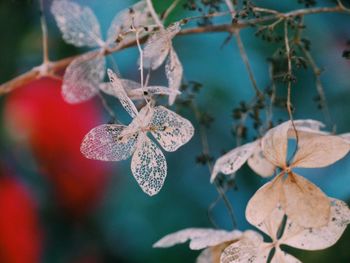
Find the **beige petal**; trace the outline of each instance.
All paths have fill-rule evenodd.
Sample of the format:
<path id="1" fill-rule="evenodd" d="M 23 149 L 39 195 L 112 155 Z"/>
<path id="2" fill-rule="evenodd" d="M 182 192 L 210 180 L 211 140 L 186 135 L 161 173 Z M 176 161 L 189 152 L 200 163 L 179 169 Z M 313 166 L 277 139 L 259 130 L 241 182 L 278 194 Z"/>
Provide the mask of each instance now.
<path id="1" fill-rule="evenodd" d="M 276 251 L 271 261 L 271 263 L 302 263 L 302 262 L 293 256 L 283 251 L 279 248 L 276 248 Z"/>
<path id="2" fill-rule="evenodd" d="M 325 226 L 328 222 L 330 214 L 330 203 L 328 197 L 315 185 L 306 179 L 296 174 L 290 173 L 286 179 L 283 184 L 284 195 L 284 199 L 282 205 L 286 213 L 290 220 L 301 226 L 306 227 L 318 227 Z"/>
<path id="3" fill-rule="evenodd" d="M 350 143 L 350 133 L 347 133 L 343 134 L 337 135 L 346 141 L 348 143 Z"/>
<path id="4" fill-rule="evenodd" d="M 281 194 L 283 194 L 282 183 L 282 175 L 278 175 L 275 179 L 267 183 L 260 188 L 249 201 L 247 205 L 245 214 L 247 219 L 249 223 L 260 228 L 266 219 L 277 206 L 281 198 Z"/>
<path id="5" fill-rule="evenodd" d="M 216 161 L 212 172 L 210 181 L 213 182 L 215 179 L 218 173 L 222 173 L 227 175 L 230 174 L 235 173 L 238 169 L 242 167 L 242 166 L 253 153 L 255 150 L 257 146 L 258 148 L 259 141 L 255 141 L 235 148 L 222 156 Z"/>
<path id="6" fill-rule="evenodd" d="M 273 164 L 277 166 L 282 168 L 286 167 L 287 146 L 288 144 L 288 131 L 291 126 L 291 122 L 287 121 L 279 125 L 272 129 L 270 129 L 262 139 L 261 144 L 264 156 Z"/>
<path id="7" fill-rule="evenodd" d="M 220 259 L 220 263 L 266 263 L 272 246 L 264 245 L 262 236 L 256 232 L 252 231 L 246 231 L 244 235 L 241 240 L 232 244 L 225 249 L 222 253 Z"/>
<path id="8" fill-rule="evenodd" d="M 276 208 L 271 212 L 261 224 L 255 226 L 270 237 L 273 241 L 277 240 L 277 234 L 278 230 L 282 224 L 285 213 L 282 208 L 280 204 L 277 204 Z"/>
<path id="9" fill-rule="evenodd" d="M 298 146 L 298 150 L 294 158 L 292 165 L 294 167 L 314 168 L 319 167 L 324 167 L 332 164 L 342 158 L 348 153 L 350 149 L 350 144 L 344 143 L 344 139 L 337 136 L 323 136 L 316 135 L 300 141 Z"/>
<path id="10" fill-rule="evenodd" d="M 227 242 L 216 246 L 207 248 L 200 253 L 196 260 L 196 263 L 220 263 L 220 258 L 221 254 L 225 248 L 229 246 L 233 242 Z"/>
<path id="11" fill-rule="evenodd" d="M 290 220 L 287 221 L 287 227 L 285 228 L 285 232 L 283 236 L 283 243 L 292 247 L 308 250 L 318 250 L 327 248 L 331 246 L 337 242 L 350 222 L 350 210 L 346 203 L 340 200 L 334 199 L 328 199 L 331 204 L 331 215 L 327 225 L 322 227 L 316 228 L 302 228 Z"/>
<path id="12" fill-rule="evenodd" d="M 261 146 L 260 144 L 259 146 L 255 148 L 255 150 L 253 154 L 248 160 L 248 162 L 247 162 L 249 166 L 254 172 L 263 177 L 269 177 L 273 175 L 276 168 L 276 166 L 274 165 L 265 158 L 262 151 Z"/>

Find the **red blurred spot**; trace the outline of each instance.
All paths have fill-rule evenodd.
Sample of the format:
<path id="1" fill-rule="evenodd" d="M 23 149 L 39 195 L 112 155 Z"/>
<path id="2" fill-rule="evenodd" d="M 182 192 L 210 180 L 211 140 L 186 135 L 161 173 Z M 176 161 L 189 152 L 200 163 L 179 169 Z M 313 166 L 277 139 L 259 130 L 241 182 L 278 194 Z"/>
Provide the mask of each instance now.
<path id="1" fill-rule="evenodd" d="M 80 144 L 85 134 L 92 128 L 103 122 L 99 105 L 92 101 L 76 105 L 70 105 L 63 101 L 61 94 L 61 81 L 44 78 L 34 82 L 11 93 L 7 99 L 5 107 L 5 122 L 9 128 L 11 137 L 22 143 L 27 141 L 32 149 L 38 162 L 39 168 L 53 183 L 56 190 L 57 199 L 60 205 L 66 208 L 75 215 L 79 216 L 93 208 L 94 204 L 100 197 L 106 183 L 107 168 L 105 163 L 85 159 L 80 152 Z"/>
<path id="2" fill-rule="evenodd" d="M 0 209 L 1 213 L 0 220 L 0 262 L 9 263 L 36 263 L 40 262 L 41 248 L 41 232 L 39 228 L 39 224 L 36 211 L 36 205 L 27 191 L 24 186 L 14 179 L 4 177 L 0 177 Z"/>

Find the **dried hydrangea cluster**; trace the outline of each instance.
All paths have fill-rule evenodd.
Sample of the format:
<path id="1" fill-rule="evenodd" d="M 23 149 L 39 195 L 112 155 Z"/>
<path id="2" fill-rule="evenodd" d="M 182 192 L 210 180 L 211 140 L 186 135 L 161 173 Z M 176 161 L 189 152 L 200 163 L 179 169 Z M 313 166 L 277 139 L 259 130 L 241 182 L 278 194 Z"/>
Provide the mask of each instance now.
<path id="1" fill-rule="evenodd" d="M 132 156 L 131 171 L 143 191 L 151 196 L 157 194 L 162 187 L 167 173 L 167 164 L 163 151 L 148 137 L 150 133 L 165 151 L 172 152 L 188 142 L 195 132 L 191 122 L 163 106 L 156 106 L 156 95 L 168 96 L 168 104 L 172 105 L 179 94 L 183 73 L 183 67 L 171 41 L 181 30 L 181 22 L 175 22 L 166 28 L 155 12 L 150 0 L 141 1 L 116 15 L 107 33 L 107 40 L 103 40 L 98 22 L 91 9 L 67 0 L 54 0 L 51 9 L 65 41 L 78 47 L 98 48 L 78 57 L 68 66 L 64 75 L 62 93 L 65 100 L 69 103 L 79 103 L 85 101 L 102 92 L 117 98 L 132 120 L 128 126 L 119 123 L 101 125 L 91 130 L 85 137 L 81 145 L 81 153 L 88 158 L 104 161 L 119 161 L 127 159 Z M 165 237 L 156 243 L 153 247 L 167 247 L 190 240 L 190 248 L 198 250 L 203 249 L 196 262 L 223 262 L 301 262 L 282 250 L 280 244 L 307 250 L 323 249 L 333 245 L 341 236 L 350 220 L 350 210 L 344 202 L 328 197 L 315 185 L 295 172 L 295 168 L 321 168 L 332 164 L 344 157 L 350 151 L 349 134 L 336 136 L 321 130 L 324 124 L 313 120 L 296 120 L 285 122 L 267 131 L 265 135 L 253 142 L 237 147 L 218 159 L 213 168 L 210 181 L 214 183 L 218 174 L 233 175 L 246 161 L 254 172 L 263 177 L 275 176 L 272 180 L 261 187 L 250 200 L 246 209 L 246 220 L 271 238 L 272 242 L 265 242 L 263 236 L 257 231 L 249 230 L 244 232 L 194 228 L 183 230 Z M 106 67 L 105 56 L 130 39 L 136 42 L 140 55 L 139 61 L 140 83 L 122 78 L 111 70 L 107 70 L 110 82 L 104 82 Z M 149 76 L 144 77 L 144 68 L 150 72 L 159 68 L 164 62 L 168 86 L 148 86 Z M 141 37 L 151 34 L 142 49 L 140 42 Z M 296 141 L 295 151 L 288 149 L 288 143 L 292 140 Z M 143 100 L 138 109 L 132 100 Z M 233 16 L 235 10 L 232 6 L 230 10 Z M 288 152 L 293 153 L 289 158 Z"/>
<path id="2" fill-rule="evenodd" d="M 81 147 L 81 151 L 87 158 L 105 161 L 117 161 L 124 160 L 132 156 L 131 170 L 136 180 L 144 192 L 151 196 L 157 194 L 162 187 L 167 173 L 167 164 L 164 155 L 157 145 L 146 136 L 150 132 L 165 151 L 172 152 L 188 142 L 194 134 L 194 128 L 189 121 L 163 106 L 156 106 L 152 96 L 164 95 L 169 97 L 169 105 L 173 104 L 179 92 L 183 71 L 181 63 L 172 45 L 172 39 L 180 30 L 180 23 L 176 23 L 165 29 L 157 18 L 152 17 L 149 4 L 145 1 L 141 1 L 128 9 L 118 13 L 112 22 L 107 34 L 107 40 L 103 41 L 97 19 L 91 9 L 67 0 L 54 0 L 51 9 L 65 41 L 78 47 L 95 47 L 99 49 L 78 57 L 68 66 L 64 75 L 62 91 L 63 98 L 69 103 L 79 103 L 87 100 L 98 94 L 100 90 L 109 95 L 116 97 L 133 120 L 128 126 L 117 124 L 109 124 L 101 125 L 91 130 L 84 138 Z M 122 44 L 129 39 L 139 40 L 150 28 L 160 28 L 149 39 L 142 50 L 140 46 L 140 59 L 141 83 L 121 78 L 110 70 L 108 70 L 109 82 L 103 82 L 105 75 L 106 67 L 105 54 L 109 52 L 109 49 Z M 168 56 L 165 68 L 170 87 L 158 86 L 149 86 L 143 77 L 143 68 L 154 70 L 160 67 Z M 139 111 L 132 100 L 144 100 L 146 104 Z"/>
<path id="3" fill-rule="evenodd" d="M 350 148 L 347 134 L 335 136 L 320 130 L 323 124 L 313 120 L 298 120 L 283 123 L 268 131 L 262 138 L 234 149 L 218 159 L 215 164 L 210 181 L 214 181 L 218 173 L 229 174 L 235 173 L 245 162 L 258 174 L 264 177 L 271 176 L 278 171 L 274 179 L 260 188 L 250 200 L 246 209 L 246 220 L 271 238 L 271 243 L 264 242 L 263 236 L 258 232 L 249 230 L 240 235 L 232 235 L 232 239 L 228 239 L 229 234 L 220 236 L 218 243 L 215 234 L 211 234 L 215 242 L 211 243 L 203 241 L 204 245 L 200 246 L 189 245 L 191 249 L 200 249 L 209 247 L 199 255 L 197 262 L 220 262 L 224 263 L 261 262 L 301 262 L 281 249 L 280 245 L 285 245 L 306 250 L 318 250 L 330 247 L 340 238 L 350 220 L 350 208 L 342 201 L 327 197 L 319 188 L 293 171 L 295 167 L 306 168 L 316 168 L 328 166 L 342 158 L 349 152 Z M 202 240 L 204 230 L 187 229 L 167 236 L 156 243 L 154 247 L 167 247 L 184 242 L 188 239 L 195 241 Z M 287 161 L 288 140 L 297 140 L 297 148 L 292 157 L 292 161 Z M 205 230 L 209 233 L 214 230 Z M 226 233 L 218 231 L 217 233 Z"/>

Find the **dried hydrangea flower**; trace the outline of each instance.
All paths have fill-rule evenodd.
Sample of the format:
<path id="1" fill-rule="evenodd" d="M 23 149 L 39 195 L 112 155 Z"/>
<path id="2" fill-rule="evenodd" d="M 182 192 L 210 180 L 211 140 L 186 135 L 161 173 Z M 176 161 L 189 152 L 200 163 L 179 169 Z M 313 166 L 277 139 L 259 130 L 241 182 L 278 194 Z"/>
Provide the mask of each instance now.
<path id="1" fill-rule="evenodd" d="M 116 41 L 119 35 L 126 33 L 124 40 L 131 37 L 130 26 L 139 27 L 146 26 L 152 24 L 153 20 L 149 15 L 148 7 L 145 1 L 141 1 L 129 8 L 118 13 L 113 20 L 108 30 L 106 42 L 103 39 L 99 23 L 92 10 L 88 7 L 81 6 L 71 1 L 65 0 L 54 0 L 51 7 L 51 11 L 63 36 L 63 39 L 68 43 L 80 47 L 89 47 L 97 49 L 77 58 L 68 66 L 64 75 L 62 90 L 63 98 L 69 103 L 79 103 L 88 100 L 97 94 L 99 85 L 104 79 L 106 67 L 106 62 L 103 53 L 110 48 L 116 45 Z"/>
<path id="2" fill-rule="evenodd" d="M 165 67 L 166 74 L 168 81 L 169 85 L 169 89 L 174 91 L 178 91 L 180 87 L 183 74 L 183 68 L 181 63 L 172 45 L 172 40 L 181 29 L 180 27 L 180 23 L 176 22 L 167 28 L 166 29 L 162 28 L 157 32 L 152 35 L 148 40 L 145 45 L 143 53 L 143 63 L 145 68 L 150 68 L 154 70 L 158 68 L 164 61 L 168 57 Z M 169 105 L 172 105 L 174 103 L 177 93 L 173 92 L 171 96 L 169 96 Z"/>
<path id="3" fill-rule="evenodd" d="M 293 137 L 289 134 L 294 132 L 291 122 L 286 122 L 268 131 L 266 135 L 262 138 L 261 145 L 263 152 L 265 158 L 275 166 L 280 168 L 281 172 L 271 181 L 261 187 L 250 200 L 247 206 L 246 213 L 246 218 L 255 225 L 258 225 L 268 217 L 275 207 L 278 202 L 289 218 L 294 222 L 304 227 L 318 227 L 326 225 L 330 216 L 330 205 L 327 196 L 316 186 L 301 176 L 293 172 L 294 168 L 313 168 L 324 167 L 332 164 L 342 158 L 349 152 L 350 146 L 341 137 L 307 132 L 302 131 L 298 132 L 298 147 L 291 162 L 287 162 L 287 152 L 288 138 Z"/>
<path id="4" fill-rule="evenodd" d="M 281 206 L 277 205 L 271 213 L 265 218 L 263 222 L 257 225 L 253 222 L 250 222 L 271 238 L 272 243 L 264 242 L 262 235 L 252 231 L 244 233 L 240 240 L 227 247 L 222 253 L 220 263 L 266 263 L 268 258 L 272 256 L 271 263 L 278 263 L 284 262 L 293 263 L 300 263 L 301 261 L 281 250 L 280 246 L 284 245 L 305 250 L 319 250 L 327 248 L 331 246 L 337 242 L 350 222 L 350 210 L 344 202 L 336 199 L 327 199 L 330 203 L 330 217 L 326 225 L 321 227 L 308 228 L 302 227 L 289 218 L 285 218 L 285 214 Z M 270 254 L 274 248 L 274 255 Z"/>
<path id="5" fill-rule="evenodd" d="M 143 100 L 146 98 L 144 97 L 149 98 L 155 95 L 166 96 L 175 96 L 181 94 L 181 92 L 179 91 L 173 90 L 163 86 L 152 86 L 142 87 L 140 83 L 131 80 L 125 79 L 120 79 L 120 82 L 126 92 L 128 97 L 132 100 Z M 118 92 L 110 82 L 105 82 L 107 83 L 101 83 L 100 85 L 100 89 L 105 93 L 118 98 Z"/>
<path id="6" fill-rule="evenodd" d="M 196 261 L 198 263 L 218 263 L 220 258 L 221 253 L 226 247 L 240 239 L 242 235 L 242 232 L 237 230 L 229 231 L 212 229 L 202 228 L 188 228 L 168 235 L 164 237 L 154 244 L 153 247 L 158 248 L 167 248 L 179 244 L 184 243 L 189 240 L 190 241 L 189 245 L 192 250 L 200 250 L 204 249 L 199 255 Z"/>
<path id="7" fill-rule="evenodd" d="M 152 107 L 148 104 L 138 111 L 133 103 L 127 95 L 117 75 L 110 70 L 107 71 L 114 88 L 114 92 L 127 112 L 133 119 L 131 123 L 127 126 L 114 124 L 101 125 L 91 130 L 85 137 L 81 145 L 81 151 L 87 158 L 105 161 L 117 161 L 124 160 L 132 156 L 131 167 L 132 173 L 140 186 L 144 192 L 151 196 L 157 194 L 162 187 L 167 173 L 167 166 L 165 158 L 162 152 L 157 145 L 148 138 L 147 134 L 151 133 L 164 150 L 171 152 L 175 151 L 181 146 L 187 143 L 192 137 L 194 133 L 194 128 L 190 122 L 174 112 L 169 110 L 162 106 Z"/>
<path id="8" fill-rule="evenodd" d="M 256 141 L 249 143 L 243 145 L 235 148 L 219 158 L 216 162 L 213 169 L 211 177 L 211 182 L 213 182 L 218 174 L 218 173 L 222 173 L 227 175 L 235 173 L 246 161 L 251 169 L 259 175 L 263 177 L 267 177 L 272 176 L 277 166 L 275 165 L 265 158 L 261 146 L 261 139 L 256 140 Z M 295 120 L 294 123 L 298 131 L 306 136 L 307 133 L 314 134 L 314 133 L 321 134 L 327 134 L 319 130 L 325 126 L 321 122 L 313 120 Z M 288 135 L 290 136 L 294 136 L 294 132 Z"/>

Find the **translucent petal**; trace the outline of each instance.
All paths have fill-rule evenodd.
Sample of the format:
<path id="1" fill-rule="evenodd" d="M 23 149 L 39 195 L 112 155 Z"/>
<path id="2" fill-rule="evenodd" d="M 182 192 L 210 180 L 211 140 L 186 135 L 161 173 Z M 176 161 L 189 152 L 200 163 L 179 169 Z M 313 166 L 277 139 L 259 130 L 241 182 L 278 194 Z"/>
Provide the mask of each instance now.
<path id="1" fill-rule="evenodd" d="M 216 254 L 213 250 L 213 248 L 206 248 L 208 249 L 204 249 L 199 255 L 196 260 L 196 263 L 215 263 L 219 262 L 220 258 L 220 253 L 217 258 L 217 252 Z"/>
<path id="2" fill-rule="evenodd" d="M 190 248 L 194 250 L 198 250 L 209 247 L 215 246 L 225 242 L 236 240 L 242 236 L 242 232 L 237 230 L 231 231 L 220 230 L 201 228 L 188 228 L 168 235 L 164 237 L 153 245 L 153 247 L 169 247 L 173 246 L 177 244 L 185 243 L 186 241 L 190 240 Z"/>
<path id="3" fill-rule="evenodd" d="M 287 226 L 284 233 L 282 243 L 297 248 L 308 250 L 318 250 L 327 248 L 335 244 L 339 239 L 350 222 L 350 210 L 346 203 L 340 200 L 334 199 L 329 199 L 331 203 L 331 215 L 327 225 L 322 227 L 316 228 L 302 228 L 289 219 L 287 222 Z"/>
<path id="4" fill-rule="evenodd" d="M 277 166 L 282 168 L 286 167 L 287 146 L 288 144 L 288 130 L 290 129 L 291 123 L 289 120 L 269 130 L 263 138 L 262 137 L 261 145 L 264 155 L 270 162 Z"/>
<path id="5" fill-rule="evenodd" d="M 222 252 L 220 260 L 221 263 L 266 263 L 270 252 L 271 248 L 267 246 L 264 246 L 262 236 L 257 233 L 253 231 L 246 231 L 240 241 L 234 243 L 229 246 Z"/>
<path id="6" fill-rule="evenodd" d="M 345 156 L 350 150 L 350 144 L 344 143 L 344 139 L 337 136 L 315 135 L 299 141 L 298 149 L 294 157 L 293 162 L 290 166 L 296 167 L 313 168 L 320 167 L 324 167 L 334 163 Z"/>
<path id="7" fill-rule="evenodd" d="M 154 112 L 153 117 L 150 124 L 151 126 L 151 133 L 165 150 L 171 152 L 175 151 L 181 146 L 187 143 L 192 137 L 194 133 L 194 128 L 191 123 L 191 122 L 174 112 L 169 110 L 163 106 L 159 106 L 154 108 Z"/>
<path id="8" fill-rule="evenodd" d="M 130 31 L 132 24 L 136 28 L 143 27 L 154 23 L 152 16 L 149 15 L 149 10 L 146 1 L 140 1 L 129 8 L 128 8 L 118 13 L 114 18 L 109 28 L 107 35 L 107 44 L 111 44 L 117 40 L 119 33 L 124 33 Z"/>
<path id="9" fill-rule="evenodd" d="M 255 150 L 251 156 L 249 157 L 247 162 L 249 166 L 254 172 L 263 177 L 268 177 L 273 175 L 276 168 L 276 166 L 271 163 L 264 157 L 263 152 L 260 145 L 259 146 L 255 148 Z"/>
<path id="10" fill-rule="evenodd" d="M 210 181 L 213 182 L 215 179 L 218 173 L 222 173 L 227 175 L 230 174 L 235 173 L 248 159 L 255 151 L 258 146 L 259 148 L 259 141 L 255 141 L 235 148 L 219 158 L 215 163 L 212 173 Z"/>
<path id="11" fill-rule="evenodd" d="M 271 263 L 302 263 L 302 262 L 293 256 L 283 251 L 278 248 L 277 248 L 275 253 L 271 261 Z"/>
<path id="12" fill-rule="evenodd" d="M 172 46 L 171 41 L 174 36 L 181 30 L 179 23 L 174 23 L 166 29 L 162 29 L 151 36 L 147 41 L 144 48 L 143 53 L 143 62 L 145 68 L 150 68 L 153 70 L 157 69 L 165 60 Z"/>
<path id="13" fill-rule="evenodd" d="M 113 86 L 113 90 L 108 91 L 112 93 L 119 99 L 119 100 L 122 105 L 131 117 L 135 118 L 138 113 L 137 109 L 134 104 L 128 96 L 119 77 L 112 70 L 108 69 L 107 71 L 110 81 Z"/>
<path id="14" fill-rule="evenodd" d="M 84 156 L 90 159 L 94 159 L 104 161 L 117 161 L 124 160 L 130 157 L 135 150 L 138 138 L 138 133 L 130 133 L 126 136 L 121 136 L 122 131 L 126 129 L 126 127 L 121 125 L 100 125 L 100 126 L 93 128 L 84 138 L 81 145 L 81 151 Z"/>
<path id="15" fill-rule="evenodd" d="M 89 100 L 99 92 L 98 88 L 104 77 L 105 71 L 105 59 L 97 52 L 89 52 L 73 60 L 66 70 L 63 78 L 62 93 L 64 100 L 69 103 L 73 104 L 83 102 Z"/>
<path id="16" fill-rule="evenodd" d="M 80 47 L 85 46 L 92 47 L 103 46 L 104 44 L 101 38 L 101 32 L 99 24 L 92 10 L 88 7 L 83 7 L 71 1 L 63 0 L 54 0 L 51 7 L 51 11 L 55 18 L 57 24 L 63 35 L 63 39 L 68 43 Z"/>
<path id="17" fill-rule="evenodd" d="M 133 175 L 140 186 L 145 193 L 152 196 L 158 193 L 162 187 L 167 174 L 167 165 L 166 160 L 161 150 L 146 136 L 142 134 L 143 138 L 140 141 L 134 154 L 132 158 L 131 168 Z"/>
<path id="18" fill-rule="evenodd" d="M 180 89 L 183 73 L 183 68 L 181 63 L 174 49 L 172 48 L 171 47 L 169 55 L 165 68 L 165 70 L 169 85 L 169 89 L 174 90 L 172 91 L 177 91 Z M 174 92 L 169 97 L 169 105 L 172 105 L 175 101 L 177 94 L 178 93 Z"/>
<path id="19" fill-rule="evenodd" d="M 306 179 L 294 173 L 289 175 L 283 183 L 284 195 L 285 199 L 282 205 L 286 213 L 290 220 L 301 226 L 306 227 L 318 227 L 326 225 L 328 223 L 330 215 L 330 203 L 328 197 L 315 185 Z"/>
<path id="20" fill-rule="evenodd" d="M 245 211 L 247 221 L 251 224 L 257 226 L 259 229 L 263 223 L 266 219 L 277 206 L 281 199 L 283 194 L 282 185 L 282 176 L 280 175 L 270 182 L 269 182 L 264 185 L 259 189 L 257 191 L 249 201 L 246 208 L 246 213 Z"/>

